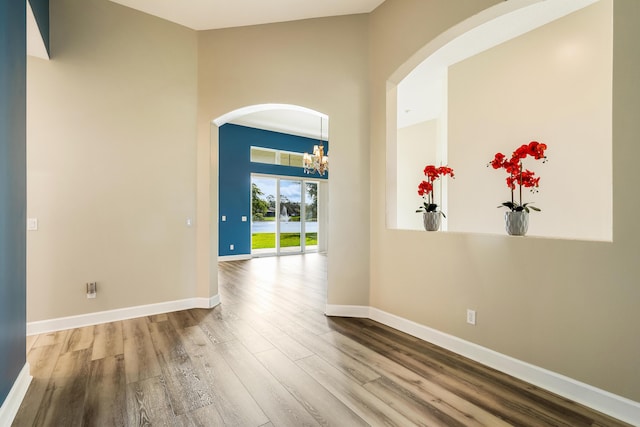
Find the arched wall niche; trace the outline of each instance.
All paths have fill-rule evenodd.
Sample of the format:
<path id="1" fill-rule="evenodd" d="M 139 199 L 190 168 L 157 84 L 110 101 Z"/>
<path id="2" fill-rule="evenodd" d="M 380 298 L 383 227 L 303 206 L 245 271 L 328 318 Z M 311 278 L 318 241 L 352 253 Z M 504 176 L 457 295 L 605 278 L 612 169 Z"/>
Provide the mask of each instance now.
<path id="1" fill-rule="evenodd" d="M 423 179 L 422 170 L 426 164 L 449 164 L 456 172 L 456 180 L 445 179 L 435 193 L 447 216 L 442 229 L 457 232 L 504 234 L 503 213 L 495 207 L 511 198 L 504 172 L 485 168 L 497 151 L 509 155 L 517 147 L 532 140 L 538 140 L 548 145 L 549 162 L 545 164 L 527 159 L 524 165 L 541 177 L 539 194 L 523 193 L 523 199 L 541 208 L 544 212 L 532 214 L 529 236 L 604 241 L 612 241 L 612 20 L 613 0 L 512 0 L 494 6 L 451 28 L 419 50 L 389 78 L 387 89 L 387 184 L 386 225 L 393 229 L 422 229 L 421 216 L 414 212 L 421 202 L 416 185 Z M 589 171 L 598 170 L 598 179 L 589 179 Z M 585 213 L 577 220 L 572 212 Z M 590 181 L 581 185 L 579 176 Z"/>

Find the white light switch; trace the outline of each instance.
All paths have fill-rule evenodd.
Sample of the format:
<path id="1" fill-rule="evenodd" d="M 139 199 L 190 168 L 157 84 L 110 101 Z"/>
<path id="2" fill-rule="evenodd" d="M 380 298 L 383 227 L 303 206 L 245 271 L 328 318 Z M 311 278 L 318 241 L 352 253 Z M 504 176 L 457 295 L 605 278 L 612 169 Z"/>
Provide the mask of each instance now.
<path id="1" fill-rule="evenodd" d="M 242 222 L 246 222 L 247 220 L 247 216 L 242 216 Z"/>
<path id="2" fill-rule="evenodd" d="M 27 230 L 30 231 L 34 231 L 38 230 L 38 219 L 36 218 L 27 218 Z"/>
<path id="3" fill-rule="evenodd" d="M 97 283 L 95 282 L 91 282 L 86 284 L 87 292 L 87 298 L 92 299 L 96 298 L 97 292 Z"/>
<path id="4" fill-rule="evenodd" d="M 192 225 L 192 220 L 191 218 L 187 218 L 186 223 L 187 227 L 191 227 Z"/>
<path id="5" fill-rule="evenodd" d="M 230 250 L 234 250 L 234 245 L 232 244 L 230 244 Z"/>
<path id="6" fill-rule="evenodd" d="M 224 214 L 221 218 L 221 221 L 224 222 L 226 221 L 226 217 Z"/>

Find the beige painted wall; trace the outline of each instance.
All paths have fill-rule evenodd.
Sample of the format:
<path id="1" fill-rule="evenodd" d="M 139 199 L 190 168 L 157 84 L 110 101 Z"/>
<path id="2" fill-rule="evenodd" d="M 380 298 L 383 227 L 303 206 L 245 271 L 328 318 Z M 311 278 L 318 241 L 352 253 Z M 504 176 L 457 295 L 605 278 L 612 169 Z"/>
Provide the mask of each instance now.
<path id="1" fill-rule="evenodd" d="M 613 147 L 613 243 L 526 238 L 466 233 L 432 233 L 386 229 L 385 224 L 385 200 L 383 192 L 372 192 L 371 275 L 371 304 L 375 307 L 636 401 L 640 401 L 640 371 L 636 368 L 640 355 L 640 341 L 637 336 L 640 266 L 637 262 L 640 230 L 635 212 L 640 204 L 637 194 L 638 179 L 634 164 L 640 153 L 637 141 L 640 130 L 640 86 L 636 83 L 640 70 L 640 52 L 638 48 L 640 3 L 635 0 L 614 0 Z M 385 124 L 385 98 L 387 79 L 415 53 L 446 29 L 498 1 L 460 1 L 455 9 L 449 0 L 420 1 L 388 0 L 372 14 L 371 43 L 372 172 L 385 170 L 386 131 Z M 372 188 L 385 188 L 384 173 L 371 173 Z M 466 308 L 477 309 L 477 326 L 465 324 Z"/>
<path id="2" fill-rule="evenodd" d="M 523 165 L 541 177 L 540 192 L 533 194 L 526 189 L 523 193 L 523 202 L 532 202 L 544 212 L 531 215 L 528 235 L 610 241 L 612 236 L 612 110 L 612 1 L 601 1 L 449 67 L 449 163 L 455 166 L 459 176 L 449 196 L 449 231 L 504 233 L 503 209 L 497 210 L 496 206 L 510 199 L 510 192 L 505 183 L 506 173 L 485 167 L 497 151 L 510 156 L 514 149 L 534 139 L 547 143 L 549 160 L 546 164 L 527 158 Z"/>
<path id="3" fill-rule="evenodd" d="M 199 253 L 204 253 L 211 233 L 211 242 L 217 242 L 217 128 L 210 126 L 211 121 L 234 110 L 255 104 L 276 103 L 299 105 L 327 114 L 330 122 L 331 160 L 329 191 L 328 300 L 330 304 L 368 304 L 369 280 L 369 167 L 367 63 L 368 57 L 367 28 L 368 18 L 365 14 L 350 16 L 198 32 L 199 52 L 198 156 L 198 218 L 200 223 L 211 219 L 210 228 L 199 230 Z M 211 281 L 200 283 L 201 289 L 210 286 L 214 291 L 217 285 Z M 212 245 L 206 257 L 216 257 L 218 248 Z M 206 263 L 200 263 L 200 277 L 206 277 Z"/>
<path id="4" fill-rule="evenodd" d="M 28 322 L 195 297 L 195 227 L 186 227 L 187 218 L 195 218 L 195 185 L 197 70 L 197 44 L 195 32 L 105 0 L 51 0 L 51 61 L 28 58 L 28 216 L 39 219 L 39 231 L 28 231 Z M 98 281 L 97 299 L 87 299 L 84 292 L 87 281 Z"/>

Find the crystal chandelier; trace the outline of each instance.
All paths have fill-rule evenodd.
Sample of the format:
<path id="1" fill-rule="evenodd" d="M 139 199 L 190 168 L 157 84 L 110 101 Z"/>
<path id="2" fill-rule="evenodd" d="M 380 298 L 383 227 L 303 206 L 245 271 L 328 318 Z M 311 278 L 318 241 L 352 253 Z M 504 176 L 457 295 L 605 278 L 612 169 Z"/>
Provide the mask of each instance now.
<path id="1" fill-rule="evenodd" d="M 329 163 L 328 155 L 325 155 L 322 137 L 322 123 L 323 120 L 321 116 L 320 121 L 320 141 L 319 145 L 314 145 L 313 152 L 311 155 L 305 152 L 303 155 L 303 162 L 304 172 L 307 174 L 312 174 L 316 172 L 322 177 L 328 169 Z"/>

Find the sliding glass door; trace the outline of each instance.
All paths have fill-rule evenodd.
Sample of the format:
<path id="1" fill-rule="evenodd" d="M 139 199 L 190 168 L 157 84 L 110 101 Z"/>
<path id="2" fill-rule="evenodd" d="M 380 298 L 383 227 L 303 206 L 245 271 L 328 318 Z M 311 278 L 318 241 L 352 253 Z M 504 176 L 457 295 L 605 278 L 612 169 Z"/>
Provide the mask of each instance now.
<path id="1" fill-rule="evenodd" d="M 273 255 L 302 253 L 310 251 L 317 251 L 318 245 L 318 192 L 319 186 L 317 181 L 310 181 L 294 178 L 286 178 L 252 175 L 252 255 Z"/>

